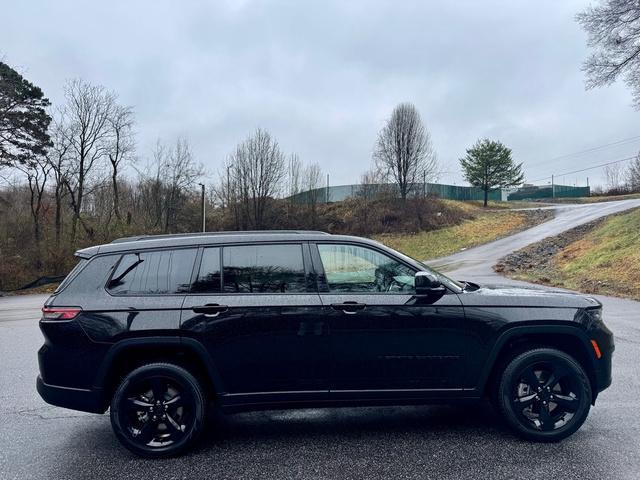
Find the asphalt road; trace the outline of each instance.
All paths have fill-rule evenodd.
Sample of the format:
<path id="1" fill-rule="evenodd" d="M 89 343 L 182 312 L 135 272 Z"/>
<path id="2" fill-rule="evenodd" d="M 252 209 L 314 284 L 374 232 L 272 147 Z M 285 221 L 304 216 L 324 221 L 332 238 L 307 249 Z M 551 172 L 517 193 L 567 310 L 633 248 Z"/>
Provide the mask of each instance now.
<path id="1" fill-rule="evenodd" d="M 640 370 L 640 323 L 638 319 L 640 303 L 600 296 L 605 306 L 606 321 L 615 333 L 617 348 L 614 360 L 614 384 L 600 396 L 585 425 L 572 437 L 556 445 L 528 443 L 509 434 L 489 406 L 316 409 L 241 414 L 211 419 L 210 432 L 196 451 L 181 458 L 158 461 L 139 460 L 120 446 L 111 431 L 108 416 L 85 414 L 46 405 L 35 392 L 36 352 L 42 341 L 37 322 L 44 296 L 0 298 L 0 479 L 150 478 L 249 478 L 349 478 L 492 479 L 640 479 Z M 608 204 L 561 208 L 556 219 L 517 235 L 447 258 L 444 262 L 455 277 L 506 283 L 491 272 L 491 263 L 512 250 L 600 215 L 637 205 L 612 202 Z"/>

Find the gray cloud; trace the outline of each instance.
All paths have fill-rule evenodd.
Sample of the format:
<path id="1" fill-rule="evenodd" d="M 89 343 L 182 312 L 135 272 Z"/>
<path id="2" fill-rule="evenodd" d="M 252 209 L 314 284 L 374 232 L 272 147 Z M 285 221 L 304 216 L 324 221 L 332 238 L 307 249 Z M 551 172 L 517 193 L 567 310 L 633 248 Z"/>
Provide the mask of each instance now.
<path id="1" fill-rule="evenodd" d="M 140 155 L 148 156 L 156 139 L 184 135 L 191 140 L 196 156 L 214 173 L 235 144 L 258 126 L 271 130 L 285 150 L 297 152 L 304 161 L 319 162 L 335 184 L 356 182 L 361 172 L 369 167 L 372 146 L 379 128 L 397 102 L 415 102 L 429 128 L 446 172 L 442 181 L 462 183 L 457 160 L 477 138 L 486 136 L 500 140 L 512 148 L 516 159 L 524 162 L 528 179 L 535 179 L 634 154 L 640 142 L 555 161 L 549 158 L 639 134 L 635 123 L 638 113 L 630 108 L 630 95 L 622 85 L 586 92 L 580 66 L 586 55 L 585 36 L 572 17 L 588 3 L 583 1 L 497 2 L 371 2 L 367 1 L 279 2 L 230 1 L 226 2 L 34 2 L 12 2 L 1 9 L 6 17 L 0 35 L 0 54 L 42 88 L 55 103 L 61 101 L 63 84 L 66 78 L 80 77 L 117 91 L 122 101 L 136 107 Z M 563 179 L 567 183 L 602 180 L 600 169 Z"/>

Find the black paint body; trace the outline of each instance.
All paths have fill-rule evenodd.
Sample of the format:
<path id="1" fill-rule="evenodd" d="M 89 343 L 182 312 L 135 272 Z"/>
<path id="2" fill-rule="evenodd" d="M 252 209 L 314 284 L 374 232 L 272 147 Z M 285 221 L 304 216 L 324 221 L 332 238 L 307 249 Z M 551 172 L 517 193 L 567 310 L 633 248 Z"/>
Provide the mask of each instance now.
<path id="1" fill-rule="evenodd" d="M 576 294 L 533 289 L 468 285 L 462 290 L 450 285 L 442 295 L 418 296 L 408 293 L 330 293 L 316 244 L 359 245 L 382 253 L 418 272 L 426 266 L 375 242 L 360 238 L 303 232 L 289 233 L 176 236 L 118 242 L 82 250 L 76 255 L 88 260 L 46 303 L 45 307 L 80 307 L 83 311 L 73 320 L 40 320 L 45 342 L 39 353 L 38 391 L 48 403 L 91 412 L 105 412 L 114 386 L 115 365 L 127 365 L 128 359 L 157 351 L 185 353 L 198 360 L 216 396 L 217 403 L 227 411 L 304 406 L 428 403 L 484 397 L 501 358 L 519 344 L 548 345 L 567 350 L 582 363 L 591 381 L 595 397 L 611 383 L 612 333 L 600 322 L 593 322 L 589 312 L 602 308 L 596 300 Z M 106 287 L 124 253 L 183 248 L 196 248 L 192 279 L 196 278 L 204 248 L 257 244 L 283 244 L 303 251 L 306 291 L 291 293 L 196 293 L 190 290 L 175 294 L 112 295 Z M 603 356 L 597 358 L 590 340 L 596 340 Z M 212 310 L 201 311 L 204 305 L 218 305 Z"/>

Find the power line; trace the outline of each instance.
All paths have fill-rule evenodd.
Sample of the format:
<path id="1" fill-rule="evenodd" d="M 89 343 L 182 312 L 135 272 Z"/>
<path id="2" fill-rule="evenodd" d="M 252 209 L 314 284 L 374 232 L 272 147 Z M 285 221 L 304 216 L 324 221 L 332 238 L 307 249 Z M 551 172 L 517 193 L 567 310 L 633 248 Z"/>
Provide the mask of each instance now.
<path id="1" fill-rule="evenodd" d="M 555 178 L 560 177 L 599 168 L 618 163 L 631 160 L 636 158 L 636 155 L 612 161 L 597 165 L 565 173 L 555 174 Z M 552 176 L 548 176 L 540 179 L 531 181 L 533 183 L 539 182 L 545 180 L 552 179 Z"/>
<path id="2" fill-rule="evenodd" d="M 594 152 L 600 150 L 610 147 L 623 145 L 629 143 L 634 143 L 640 140 L 640 135 L 636 135 L 635 137 L 623 138 L 622 140 L 618 140 L 614 142 L 607 143 L 575 152 L 557 156 L 543 161 L 538 163 L 538 165 L 551 162 L 565 158 L 574 157 L 578 155 L 582 155 L 586 153 Z"/>

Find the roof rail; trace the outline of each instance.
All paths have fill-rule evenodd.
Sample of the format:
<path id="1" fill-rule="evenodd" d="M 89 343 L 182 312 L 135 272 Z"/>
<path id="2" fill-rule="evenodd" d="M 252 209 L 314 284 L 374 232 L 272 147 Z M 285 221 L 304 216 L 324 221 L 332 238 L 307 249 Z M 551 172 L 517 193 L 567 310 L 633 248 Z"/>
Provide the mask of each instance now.
<path id="1" fill-rule="evenodd" d="M 305 230 L 254 230 L 250 231 L 225 231 L 203 232 L 181 233 L 173 234 L 143 235 L 117 238 L 110 243 L 121 243 L 145 240 L 178 238 L 211 236 L 228 235 L 252 235 L 287 234 L 311 234 L 330 235 L 329 233 L 321 231 Z"/>

